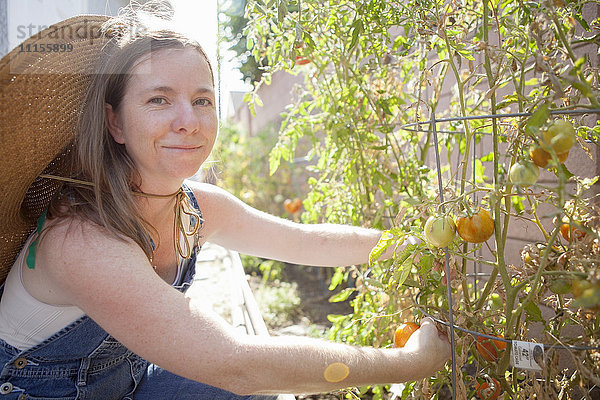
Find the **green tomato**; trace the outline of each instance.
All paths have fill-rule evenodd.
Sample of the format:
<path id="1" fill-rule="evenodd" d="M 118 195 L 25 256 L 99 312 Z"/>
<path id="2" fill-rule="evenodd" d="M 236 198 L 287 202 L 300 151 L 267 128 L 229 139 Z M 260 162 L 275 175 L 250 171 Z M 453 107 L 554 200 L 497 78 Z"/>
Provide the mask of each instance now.
<path id="1" fill-rule="evenodd" d="M 438 247 L 446 247 L 451 243 L 455 235 L 456 227 L 452 218 L 448 216 L 430 216 L 426 222 L 424 231 L 426 240 L 431 246 Z"/>
<path id="2" fill-rule="evenodd" d="M 496 293 L 492 293 L 490 297 L 490 300 L 489 300 L 493 310 L 500 310 L 504 308 L 504 303 L 500 296 Z"/>
<path id="3" fill-rule="evenodd" d="M 558 278 L 558 279 L 553 280 L 550 286 L 550 290 L 554 293 L 559 294 L 566 294 L 570 292 L 572 286 L 570 281 L 566 279 L 562 278 Z"/>
<path id="4" fill-rule="evenodd" d="M 531 162 L 523 162 L 516 163 L 511 166 L 509 173 L 509 178 L 512 183 L 517 185 L 524 186 L 528 186 L 536 183 L 539 176 L 539 168 Z"/>
<path id="5" fill-rule="evenodd" d="M 576 133 L 571 123 L 567 121 L 559 119 L 554 122 L 548 129 L 543 131 L 543 137 L 545 145 L 552 147 L 557 154 L 561 154 L 569 151 L 576 141 Z"/>

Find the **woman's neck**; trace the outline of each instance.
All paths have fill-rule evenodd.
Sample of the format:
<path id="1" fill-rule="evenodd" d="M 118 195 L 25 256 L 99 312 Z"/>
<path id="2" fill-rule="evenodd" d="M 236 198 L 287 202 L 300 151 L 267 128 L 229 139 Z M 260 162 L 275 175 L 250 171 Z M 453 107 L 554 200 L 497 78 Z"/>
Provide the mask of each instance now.
<path id="1" fill-rule="evenodd" d="M 177 194 L 180 187 L 170 192 L 165 191 L 155 192 L 142 191 L 139 195 L 135 196 L 140 208 L 141 213 L 145 220 L 152 224 L 156 228 L 163 226 L 169 221 L 170 224 L 173 224 L 175 202 L 177 201 Z"/>

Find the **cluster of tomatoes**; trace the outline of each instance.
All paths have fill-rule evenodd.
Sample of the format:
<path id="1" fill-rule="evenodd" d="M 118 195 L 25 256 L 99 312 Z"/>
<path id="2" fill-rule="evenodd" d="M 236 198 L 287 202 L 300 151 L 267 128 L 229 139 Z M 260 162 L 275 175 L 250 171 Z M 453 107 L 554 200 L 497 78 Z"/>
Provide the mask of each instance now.
<path id="1" fill-rule="evenodd" d="M 530 160 L 523 160 L 512 165 L 509 172 L 509 179 L 513 184 L 526 187 L 535 184 L 539 176 L 539 168 L 545 168 L 550 165 L 555 166 L 553 159 L 553 152 L 560 164 L 564 163 L 568 157 L 570 150 L 576 141 L 576 134 L 572 124 L 565 120 L 560 119 L 553 122 L 548 128 L 540 129 L 538 138 L 539 144 L 536 144 L 530 148 L 529 153 Z"/>
<path id="2" fill-rule="evenodd" d="M 479 336 L 476 338 L 476 348 L 478 353 L 482 358 L 490 363 L 494 363 L 497 362 L 504 352 L 506 348 L 506 342 L 502 340 L 496 340 Z M 501 393 L 501 386 L 499 381 L 491 377 L 485 376 L 485 380 L 477 385 L 477 395 L 482 400 L 496 400 Z M 497 338 L 502 339 L 502 334 Z"/>
<path id="3" fill-rule="evenodd" d="M 497 362 L 502 355 L 506 348 L 506 342 L 502 340 L 496 340 L 479 336 L 476 338 L 476 348 L 478 353 L 482 358 L 491 363 Z M 501 393 L 501 386 L 499 381 L 493 378 L 486 376 L 484 381 L 478 384 L 476 390 L 478 397 L 482 400 L 496 400 Z M 394 347 L 400 348 L 404 347 L 411 335 L 421 327 L 417 324 L 412 322 L 407 322 L 401 324 L 395 331 L 393 341 Z M 502 335 L 497 338 L 502 339 Z"/>
<path id="4" fill-rule="evenodd" d="M 479 207 L 474 214 L 457 217 L 456 222 L 449 216 L 430 216 L 425 224 L 424 232 L 426 240 L 431 246 L 440 248 L 448 246 L 454 239 L 456 231 L 464 241 L 471 243 L 481 243 L 487 241 L 492 235 L 494 231 L 494 221 L 490 215 L 489 211 Z"/>

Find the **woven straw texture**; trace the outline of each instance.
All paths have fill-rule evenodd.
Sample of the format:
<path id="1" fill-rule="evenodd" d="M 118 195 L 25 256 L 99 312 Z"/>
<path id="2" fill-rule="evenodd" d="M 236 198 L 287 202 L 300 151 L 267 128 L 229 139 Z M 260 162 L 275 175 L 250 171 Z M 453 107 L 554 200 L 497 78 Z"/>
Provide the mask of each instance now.
<path id="1" fill-rule="evenodd" d="M 70 157 L 79 111 L 89 84 L 90 78 L 105 41 L 100 35 L 100 26 L 107 20 L 107 16 L 77 16 L 51 26 L 28 39 L 0 60 L 0 149 L 5 150 L 0 157 L 0 283 L 4 281 L 17 255 L 30 233 L 35 229 L 36 221 L 60 185 L 57 181 L 37 177 L 42 173 L 69 176 Z M 41 51 L 42 46 L 73 44 L 72 51 Z"/>

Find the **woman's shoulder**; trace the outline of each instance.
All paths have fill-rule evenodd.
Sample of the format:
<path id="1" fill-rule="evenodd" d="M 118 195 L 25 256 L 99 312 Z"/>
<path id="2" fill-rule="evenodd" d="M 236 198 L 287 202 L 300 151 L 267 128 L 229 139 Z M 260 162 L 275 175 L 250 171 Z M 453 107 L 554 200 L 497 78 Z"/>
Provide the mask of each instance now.
<path id="1" fill-rule="evenodd" d="M 84 271 L 87 266 L 103 260 L 110 262 L 110 258 L 118 257 L 124 255 L 139 254 L 141 258 L 145 258 L 143 251 L 132 239 L 112 232 L 105 227 L 91 220 L 78 216 L 68 216 L 49 219 L 46 223 L 39 240 L 36 258 L 36 267 L 40 269 L 41 275 L 51 274 L 58 276 L 70 275 L 75 268 L 79 272 Z"/>
<path id="2" fill-rule="evenodd" d="M 186 180 L 184 183 L 187 187 L 191 189 L 195 196 L 209 196 L 220 193 L 228 193 L 227 191 L 214 184 L 193 180 Z"/>
<path id="3" fill-rule="evenodd" d="M 109 233 L 107 229 L 87 219 L 76 216 L 64 216 L 47 220 L 41 235 L 36 242 L 35 264 L 33 269 L 27 268 L 23 269 L 23 281 L 28 292 L 40 301 L 51 304 L 66 305 L 74 305 L 73 296 L 68 292 L 79 285 L 79 290 L 86 290 L 85 281 L 92 282 L 92 277 L 96 272 L 92 270 L 100 264 L 111 265 L 111 259 L 133 253 L 139 253 L 142 260 L 143 252 L 133 241 L 122 238 L 118 238 Z M 86 275 L 91 279 L 86 279 Z"/>
<path id="4" fill-rule="evenodd" d="M 239 201 L 237 198 L 226 190 L 216 185 L 197 181 L 186 181 L 185 183 L 192 192 L 196 199 L 201 210 L 204 214 L 205 208 L 209 213 L 212 209 L 225 207 L 229 204 L 230 205 Z"/>
<path id="5" fill-rule="evenodd" d="M 201 182 L 186 182 L 186 183 L 193 193 L 197 200 L 198 204 L 203 216 L 204 224 L 203 228 L 204 236 L 208 238 L 216 231 L 221 229 L 223 225 L 230 224 L 234 221 L 239 220 L 242 215 L 248 213 L 249 207 L 228 191 L 215 185 Z"/>
<path id="6" fill-rule="evenodd" d="M 54 246 L 61 243 L 67 245 L 90 241 L 117 241 L 121 242 L 129 240 L 126 238 L 110 232 L 107 228 L 88 218 L 78 215 L 64 215 L 47 219 L 42 230 L 41 238 L 45 243 L 52 242 Z"/>

